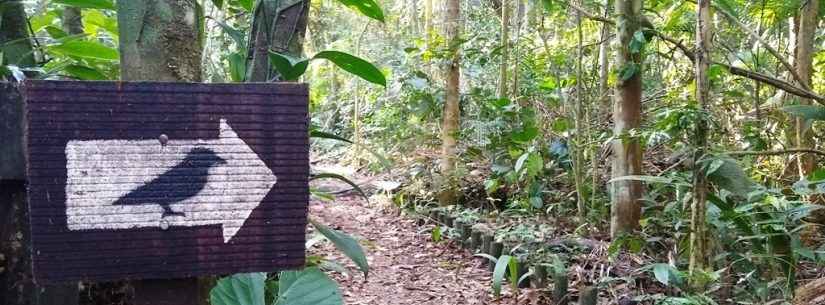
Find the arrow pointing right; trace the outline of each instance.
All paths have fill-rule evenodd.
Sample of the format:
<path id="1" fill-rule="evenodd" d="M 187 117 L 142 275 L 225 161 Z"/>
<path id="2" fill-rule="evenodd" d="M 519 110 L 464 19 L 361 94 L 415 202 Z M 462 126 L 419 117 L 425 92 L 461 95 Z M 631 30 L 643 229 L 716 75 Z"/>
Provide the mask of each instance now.
<path id="1" fill-rule="evenodd" d="M 229 242 L 238 232 L 251 213 L 261 202 L 275 184 L 277 177 L 252 149 L 246 144 L 228 124 L 225 119 L 220 119 L 220 138 L 209 140 L 173 140 L 163 145 L 157 140 L 109 140 L 69 141 L 65 150 L 67 161 L 66 206 L 67 223 L 70 230 L 117 230 L 137 228 L 156 227 L 163 229 L 173 226 L 194 226 L 222 224 L 224 243 Z"/>

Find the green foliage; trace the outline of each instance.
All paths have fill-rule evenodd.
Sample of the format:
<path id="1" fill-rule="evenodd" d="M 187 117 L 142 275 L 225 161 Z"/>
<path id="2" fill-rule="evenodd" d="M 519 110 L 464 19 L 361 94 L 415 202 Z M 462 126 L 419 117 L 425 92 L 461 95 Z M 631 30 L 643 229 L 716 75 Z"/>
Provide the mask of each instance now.
<path id="1" fill-rule="evenodd" d="M 343 299 L 339 291 L 337 284 L 332 280 L 323 272 L 316 268 L 307 268 L 300 271 L 285 271 L 280 273 L 278 287 L 278 296 L 273 305 L 336 305 L 343 304 Z"/>
<path id="2" fill-rule="evenodd" d="M 328 60 L 344 70 L 353 74 L 369 82 L 383 86 L 386 86 L 386 80 L 383 74 L 374 66 L 368 62 L 355 56 L 346 53 L 335 51 L 324 51 L 317 54 L 310 59 L 298 59 L 288 55 L 274 52 L 269 52 L 270 63 L 281 75 L 286 80 L 296 80 L 305 73 L 311 60 L 320 59 L 324 59 Z"/>
<path id="3" fill-rule="evenodd" d="M 63 4 L 69 6 L 88 9 L 99 9 L 114 10 L 115 8 L 113 1 L 109 0 L 51 0 L 55 3 Z"/>
<path id="4" fill-rule="evenodd" d="M 264 299 L 266 275 L 265 273 L 243 273 L 234 275 L 220 279 L 210 293 L 210 303 L 214 305 L 265 305 L 266 303 Z"/>
<path id="5" fill-rule="evenodd" d="M 267 278 L 266 274 L 260 273 L 237 274 L 219 280 L 216 286 L 210 291 L 210 303 L 214 305 L 264 305 L 268 304 L 277 305 L 343 305 L 343 300 L 335 282 L 317 268 L 306 268 L 299 271 L 284 271 L 278 274 L 277 280 Z M 266 292 L 274 293 L 275 297 L 272 302 L 267 302 L 265 298 Z M 273 291 L 267 287 L 277 287 L 277 291 Z"/>
<path id="6" fill-rule="evenodd" d="M 368 17 L 379 21 L 384 23 L 384 16 L 383 11 L 380 7 L 375 1 L 371 0 L 336 0 L 349 8 L 356 10 L 362 14 Z"/>
<path id="7" fill-rule="evenodd" d="M 354 262 L 362 272 L 365 278 L 368 276 L 369 271 L 369 267 L 366 256 L 359 243 L 355 239 L 348 235 L 310 219 L 310 223 L 325 237 L 331 241 L 336 247 L 336 248 L 342 252 Z"/>
<path id="8" fill-rule="evenodd" d="M 101 43 L 95 41 L 79 40 L 72 39 L 55 45 L 49 46 L 49 51 L 55 53 L 71 57 L 76 57 L 84 59 L 111 61 L 119 61 L 119 54 L 117 49 L 109 47 Z"/>

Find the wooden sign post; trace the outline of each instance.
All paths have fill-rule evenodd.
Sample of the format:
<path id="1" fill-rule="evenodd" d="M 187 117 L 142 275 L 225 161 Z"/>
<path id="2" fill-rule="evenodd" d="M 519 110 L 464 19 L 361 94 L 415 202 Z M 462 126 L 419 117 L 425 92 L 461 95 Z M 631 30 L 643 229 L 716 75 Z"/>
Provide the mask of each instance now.
<path id="1" fill-rule="evenodd" d="M 28 193 L 31 227 L 33 272 L 37 281 L 46 283 L 79 280 L 161 279 L 289 269 L 303 266 L 309 190 L 308 89 L 302 84 L 212 84 L 32 81 L 24 86 Z"/>

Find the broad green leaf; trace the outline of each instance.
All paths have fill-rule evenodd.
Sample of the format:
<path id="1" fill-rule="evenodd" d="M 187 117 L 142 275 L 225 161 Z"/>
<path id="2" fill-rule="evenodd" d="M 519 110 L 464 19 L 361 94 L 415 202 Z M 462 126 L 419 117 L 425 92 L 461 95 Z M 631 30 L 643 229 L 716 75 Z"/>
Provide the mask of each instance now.
<path id="1" fill-rule="evenodd" d="M 507 255 L 503 255 L 495 261 L 496 262 L 492 278 L 492 284 L 493 292 L 496 298 L 500 297 L 501 291 L 501 286 L 504 279 L 505 274 L 512 258 L 511 256 Z"/>
<path id="2" fill-rule="evenodd" d="M 821 121 L 825 120 L 825 107 L 821 106 L 811 105 L 794 105 L 790 106 L 783 107 L 780 109 L 794 116 L 797 116 L 805 119 Z"/>
<path id="3" fill-rule="evenodd" d="M 300 271 L 287 271 L 281 272 L 279 276 L 278 296 L 273 305 L 343 305 L 343 300 L 338 288 L 337 284 L 324 273 L 317 268 L 307 268 Z"/>
<path id="4" fill-rule="evenodd" d="M 370 63 L 360 58 L 343 52 L 333 51 L 324 51 L 315 55 L 312 59 L 326 59 L 332 62 L 336 65 L 344 70 L 372 83 L 386 87 L 386 80 L 382 72 Z"/>
<path id="5" fill-rule="evenodd" d="M 218 8 L 221 9 L 223 8 L 223 0 L 212 0 L 213 5 Z"/>
<path id="6" fill-rule="evenodd" d="M 320 173 L 311 176 L 309 180 L 326 179 L 336 179 L 348 184 L 353 187 L 354 190 L 367 200 L 368 200 L 368 197 L 364 191 L 355 183 L 343 176 L 338 174 L 330 173 Z"/>
<path id="7" fill-rule="evenodd" d="M 620 73 L 620 77 L 622 81 L 627 81 L 634 77 L 639 71 L 640 69 L 639 65 L 635 63 L 628 63 L 622 67 Z"/>
<path id="8" fill-rule="evenodd" d="M 517 132 L 512 132 L 511 139 L 516 142 L 523 143 L 529 142 L 537 137 L 539 132 L 538 128 L 531 126 L 526 126 Z"/>
<path id="9" fill-rule="evenodd" d="M 628 47 L 629 50 L 631 54 L 637 54 L 641 53 L 647 43 L 647 39 L 646 39 L 643 30 L 639 30 L 634 33 L 634 34 L 632 38 Z"/>
<path id="10" fill-rule="evenodd" d="M 538 175 L 542 170 L 544 166 L 543 160 L 540 154 L 535 153 L 531 153 L 527 160 L 526 164 L 526 168 L 528 175 L 534 177 Z"/>
<path id="11" fill-rule="evenodd" d="M 337 249 L 341 251 L 354 262 L 363 273 L 365 278 L 368 276 L 369 268 L 368 262 L 364 251 L 358 242 L 352 237 L 342 232 L 335 230 L 315 221 L 311 219 L 309 221 L 318 231 L 320 233 L 328 239 L 335 245 Z"/>
<path id="12" fill-rule="evenodd" d="M 671 266 L 663 263 L 659 263 L 654 265 L 652 269 L 656 280 L 665 285 L 665 286 L 669 286 L 670 282 L 670 270 Z"/>
<path id="13" fill-rule="evenodd" d="M 52 38 L 59 39 L 60 39 L 65 37 L 69 35 L 64 31 L 60 29 L 55 26 L 47 26 L 44 28 L 46 31 Z"/>
<path id="14" fill-rule="evenodd" d="M 712 174 L 708 175 L 709 180 L 716 184 L 718 186 L 746 199 L 748 194 L 752 189 L 755 184 L 736 161 L 728 157 L 719 157 L 712 160 L 722 160 L 723 162 Z"/>
<path id="15" fill-rule="evenodd" d="M 281 76 L 283 80 L 291 81 L 296 80 L 305 73 L 309 63 L 309 60 L 305 59 L 298 59 L 286 54 L 284 54 L 273 52 L 269 52 L 270 63 Z"/>
<path id="16" fill-rule="evenodd" d="M 116 49 L 106 46 L 101 43 L 95 41 L 81 40 L 70 40 L 59 44 L 48 47 L 49 51 L 68 56 L 72 56 L 82 58 L 110 61 L 119 61 L 119 54 Z"/>
<path id="17" fill-rule="evenodd" d="M 51 2 L 70 6 L 89 9 L 100 9 L 115 10 L 115 6 L 113 1 L 109 0 L 54 0 Z"/>
<path id="18" fill-rule="evenodd" d="M 236 52 L 229 55 L 228 58 L 230 69 L 230 76 L 233 82 L 244 82 L 246 75 L 246 57 L 240 52 Z"/>
<path id="19" fill-rule="evenodd" d="M 265 305 L 264 295 L 265 291 L 266 273 L 243 273 L 234 275 L 219 280 L 214 288 L 210 292 L 210 301 L 212 305 Z"/>
<path id="20" fill-rule="evenodd" d="M 97 70 L 93 68 L 81 65 L 70 65 L 64 68 L 64 70 L 66 73 L 75 78 L 81 80 L 104 80 L 108 79 L 104 74 Z"/>
<path id="21" fill-rule="evenodd" d="M 371 0 L 336 0 L 344 5 L 354 10 L 355 10 L 368 17 L 379 21 L 383 23 L 385 21 L 383 12 L 379 5 L 375 1 Z"/>

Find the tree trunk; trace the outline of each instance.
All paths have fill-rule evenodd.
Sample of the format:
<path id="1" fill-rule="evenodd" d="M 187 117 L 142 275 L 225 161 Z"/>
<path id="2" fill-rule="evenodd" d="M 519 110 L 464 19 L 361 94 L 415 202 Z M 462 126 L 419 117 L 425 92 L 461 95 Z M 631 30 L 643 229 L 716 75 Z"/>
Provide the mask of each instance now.
<path id="1" fill-rule="evenodd" d="M 590 118 L 595 122 L 601 121 L 603 114 L 602 109 L 608 109 L 611 101 L 611 91 L 609 87 L 609 74 L 610 64 L 609 60 L 610 46 L 610 25 L 603 23 L 602 26 L 600 36 L 601 41 L 599 45 L 599 57 L 598 61 L 599 69 L 598 73 L 599 77 L 598 90 L 599 98 L 593 102 L 592 112 Z M 599 188 L 600 179 L 598 146 L 594 144 L 591 154 L 592 180 L 591 206 L 596 206 L 597 202 L 596 192 Z M 611 4 L 612 0 L 604 0 L 604 17 L 609 19 L 609 8 Z M 595 138 L 599 137 L 593 133 L 590 134 Z"/>
<path id="2" fill-rule="evenodd" d="M 455 172 L 455 165 L 457 157 L 457 139 L 459 127 L 460 112 L 459 108 L 460 96 L 460 50 L 456 48 L 446 72 L 446 80 L 445 97 L 441 135 L 442 141 L 441 173 L 444 183 L 438 200 L 441 206 L 455 204 L 458 197 L 457 190 L 458 181 Z M 450 45 L 455 45 L 459 38 L 460 32 L 460 0 L 448 0 L 445 18 L 446 38 Z"/>
<path id="3" fill-rule="evenodd" d="M 606 108 L 610 103 L 610 94 L 608 79 L 609 81 L 609 73 L 610 65 L 609 61 L 610 43 L 610 25 L 603 23 L 600 34 L 601 40 L 599 47 L 599 94 L 600 108 L 602 107 Z M 610 6 L 611 0 L 604 0 L 605 12 L 604 17 L 609 18 L 608 9 Z"/>
<path id="4" fill-rule="evenodd" d="M 3 64 L 8 65 L 14 65 L 22 67 L 32 67 L 36 64 L 31 41 L 29 38 L 28 26 L 23 3 L 19 1 L 9 0 L 0 0 L 0 7 L 4 8 L 0 13 L 0 44 L 3 55 Z"/>
<path id="5" fill-rule="evenodd" d="M 79 299 L 78 286 L 74 283 L 44 286 L 35 284 L 32 278 L 29 226 L 23 147 L 23 100 L 14 84 L 0 84 L 0 135 L 1 141 L 0 174 L 0 304 L 14 305 L 19 304 L 35 305 L 40 304 L 53 304 L 68 305 L 77 304 Z M 22 67 L 35 67 L 37 63 L 30 38 L 28 25 L 23 3 L 19 1 L 0 0 L 0 50 L 3 54 L 2 64 L 15 65 Z"/>
<path id="6" fill-rule="evenodd" d="M 800 84 L 803 86 L 812 87 L 811 83 L 813 71 L 813 56 L 816 52 L 814 42 L 816 32 L 819 19 L 818 17 L 819 9 L 819 0 L 808 0 L 803 2 L 804 4 L 800 12 L 796 36 L 794 68 L 804 84 Z M 814 148 L 813 134 L 811 132 L 811 124 L 805 120 L 800 118 L 796 118 L 795 127 L 796 144 L 797 148 Z M 800 178 L 806 177 L 814 171 L 816 167 L 816 160 L 814 154 L 805 154 L 800 156 L 799 169 Z M 800 98 L 800 104 L 811 105 L 811 99 Z"/>
<path id="7" fill-rule="evenodd" d="M 202 12 L 195 0 L 149 0 L 145 1 L 117 1 L 119 31 L 120 35 L 121 78 L 128 81 L 149 80 L 175 82 L 200 82 L 202 78 L 201 72 L 202 38 Z"/>
<path id="8" fill-rule="evenodd" d="M 247 82 L 268 82 L 281 80 L 276 71 L 270 67 L 269 56 L 270 51 L 289 55 L 295 57 L 303 57 L 303 43 L 305 38 L 309 12 L 310 0 L 262 0 L 255 6 L 249 41 L 249 47 L 247 61 Z"/>
<path id="9" fill-rule="evenodd" d="M 81 8 L 71 7 L 64 8 L 62 18 L 61 17 L 63 31 L 70 35 L 79 35 L 84 33 L 84 30 L 82 20 L 82 12 Z"/>
<path id="10" fill-rule="evenodd" d="M 510 0 L 501 0 L 501 30 L 500 37 L 501 35 L 500 47 L 501 57 L 499 81 L 499 98 L 508 98 L 508 70 L 510 46 L 509 40 L 510 20 Z"/>
<path id="11" fill-rule="evenodd" d="M 585 137 L 583 124 L 585 123 L 584 112 L 584 87 L 582 84 L 584 78 L 583 67 L 583 60 L 584 55 L 582 21 L 581 12 L 576 12 L 577 34 L 577 50 L 576 73 L 576 82 L 575 86 L 576 92 L 576 99 L 573 111 L 575 130 L 575 135 L 573 138 L 573 175 L 576 192 L 578 217 L 580 223 L 584 223 L 586 214 L 586 201 L 584 191 L 584 152 L 585 148 L 584 141 Z"/>
<path id="12" fill-rule="evenodd" d="M 628 46 L 632 40 L 634 33 L 640 29 L 641 11 L 643 4 L 643 0 L 616 0 L 617 25 L 619 25 L 617 55 L 616 61 L 620 70 L 629 69 L 636 69 L 630 78 L 618 81 L 613 113 L 614 117 L 614 131 L 612 177 L 616 178 L 625 176 L 642 174 L 642 153 L 638 135 L 630 133 L 640 127 L 641 121 L 642 71 L 641 54 L 632 54 Z M 638 228 L 641 211 L 640 200 L 643 193 L 642 181 L 632 180 L 621 180 L 612 183 L 611 236 L 615 237 L 624 233 L 629 233 Z"/>
<path id="13" fill-rule="evenodd" d="M 692 275 L 697 271 L 701 271 L 708 266 L 708 256 L 706 222 L 705 218 L 708 187 L 707 177 L 700 161 L 703 159 L 708 147 L 708 120 L 703 116 L 697 121 L 695 129 L 695 152 L 693 166 L 693 199 L 691 207 L 691 225 L 689 271 Z M 709 113 L 711 103 L 710 94 L 710 83 L 708 73 L 711 61 L 712 31 L 713 27 L 710 8 L 710 0 L 698 0 L 697 8 L 695 68 L 696 78 L 696 99 L 703 113 Z M 700 277 L 691 276 L 692 280 Z"/>
<path id="14" fill-rule="evenodd" d="M 120 39 L 121 73 L 121 80 L 132 81 L 202 82 L 201 61 L 202 55 L 202 19 L 203 13 L 200 6 L 193 0 L 148 0 L 146 1 L 117 1 L 118 22 Z M 197 300 L 198 304 L 208 304 L 208 291 L 214 284 L 214 279 L 210 277 L 195 278 L 133 281 L 136 305 L 151 304 L 163 301 Z M 169 292 L 169 287 L 185 288 L 172 293 Z M 178 300 L 161 299 L 172 298 L 180 296 Z"/>

